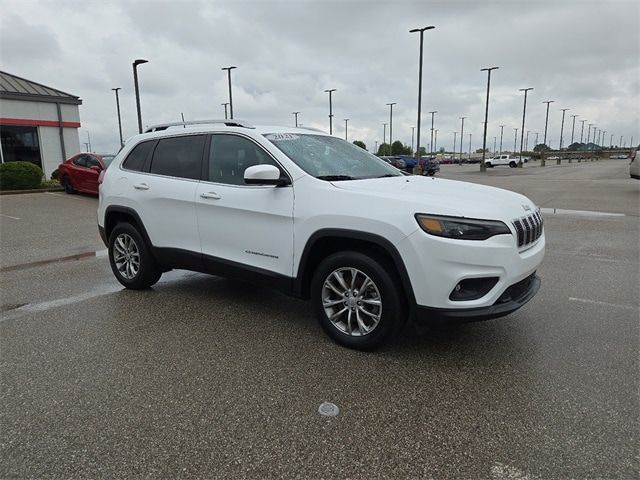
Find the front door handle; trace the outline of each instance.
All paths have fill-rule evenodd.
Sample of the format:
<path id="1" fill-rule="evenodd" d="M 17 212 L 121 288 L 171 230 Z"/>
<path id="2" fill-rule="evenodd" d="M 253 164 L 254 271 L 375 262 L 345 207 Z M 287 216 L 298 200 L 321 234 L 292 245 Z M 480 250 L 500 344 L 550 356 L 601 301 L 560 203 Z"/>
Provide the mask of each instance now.
<path id="1" fill-rule="evenodd" d="M 141 190 L 148 190 L 149 188 L 149 186 L 145 183 L 138 183 L 140 184 L 135 184 L 133 185 L 134 189 Z"/>
<path id="2" fill-rule="evenodd" d="M 200 197 L 204 199 L 214 199 L 216 200 L 221 199 L 221 196 L 214 192 L 205 192 L 200 194 Z"/>

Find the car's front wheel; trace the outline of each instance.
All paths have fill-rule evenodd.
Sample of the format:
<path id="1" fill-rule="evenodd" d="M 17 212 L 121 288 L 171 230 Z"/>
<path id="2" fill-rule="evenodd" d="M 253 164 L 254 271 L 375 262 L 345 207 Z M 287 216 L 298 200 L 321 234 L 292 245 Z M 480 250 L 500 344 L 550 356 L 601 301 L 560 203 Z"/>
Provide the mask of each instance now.
<path id="1" fill-rule="evenodd" d="M 350 348 L 366 350 L 376 348 L 394 336 L 406 321 L 406 310 L 403 297 L 399 283 L 393 274 L 393 267 L 362 253 L 349 251 L 332 254 L 321 262 L 316 271 L 311 284 L 312 301 L 323 329 L 338 343 Z"/>
<path id="2" fill-rule="evenodd" d="M 512 168 L 516 168 L 517 166 L 517 165 L 515 161 L 511 161 L 509 164 L 509 167 Z"/>
<path id="3" fill-rule="evenodd" d="M 69 176 L 68 175 L 64 175 L 62 179 L 62 185 L 64 189 L 64 191 L 68 194 L 72 194 L 76 193 L 76 191 L 72 184 Z"/>
<path id="4" fill-rule="evenodd" d="M 144 289 L 153 285 L 160 279 L 162 272 L 152 255 L 146 242 L 136 228 L 128 223 L 118 223 L 109 236 L 109 259 L 112 270 L 118 281 L 128 289 Z"/>
<path id="5" fill-rule="evenodd" d="M 485 166 L 488 168 L 492 168 L 493 164 L 492 166 L 491 162 L 485 162 Z"/>

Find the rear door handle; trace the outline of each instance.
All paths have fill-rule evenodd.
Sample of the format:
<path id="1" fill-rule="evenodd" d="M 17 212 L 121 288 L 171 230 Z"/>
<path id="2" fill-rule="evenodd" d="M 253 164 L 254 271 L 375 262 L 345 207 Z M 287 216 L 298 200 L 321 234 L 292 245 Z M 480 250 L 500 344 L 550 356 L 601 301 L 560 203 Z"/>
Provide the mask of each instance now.
<path id="1" fill-rule="evenodd" d="M 200 194 L 200 197 L 204 199 L 214 199 L 216 200 L 221 199 L 221 196 L 214 192 L 204 192 Z"/>
<path id="2" fill-rule="evenodd" d="M 141 190 L 148 190 L 149 188 L 149 186 L 145 183 L 138 183 L 140 184 L 135 184 L 133 185 L 134 189 Z"/>

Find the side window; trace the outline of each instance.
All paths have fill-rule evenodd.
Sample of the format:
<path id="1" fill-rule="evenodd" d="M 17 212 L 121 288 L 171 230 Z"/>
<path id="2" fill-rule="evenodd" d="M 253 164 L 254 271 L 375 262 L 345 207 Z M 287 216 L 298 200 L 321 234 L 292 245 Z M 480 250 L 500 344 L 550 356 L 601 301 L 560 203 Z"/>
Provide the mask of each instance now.
<path id="1" fill-rule="evenodd" d="M 95 157 L 91 156 L 87 156 L 86 159 L 86 163 L 88 168 L 95 166 L 102 168 L 100 163 L 99 162 Z"/>
<path id="2" fill-rule="evenodd" d="M 154 141 L 147 141 L 139 144 L 135 146 L 131 152 L 129 153 L 122 166 L 125 169 L 135 171 L 142 171 L 146 160 L 154 144 Z"/>
<path id="3" fill-rule="evenodd" d="M 227 135 L 219 134 L 212 136 L 210 152 L 209 153 L 209 176 L 208 180 L 212 182 L 236 185 L 245 185 L 244 180 L 244 172 L 248 167 L 256 165 L 265 164 L 277 166 L 265 151 L 253 142 L 245 138 L 235 135 Z"/>
<path id="4" fill-rule="evenodd" d="M 151 164 L 150 172 L 155 174 L 199 180 L 201 176 L 202 160 L 205 136 L 201 135 L 185 136 L 161 139 L 154 152 Z"/>
<path id="5" fill-rule="evenodd" d="M 79 166 L 86 167 L 87 165 L 86 160 L 87 156 L 85 155 L 80 155 L 76 157 L 73 162 L 74 164 Z"/>

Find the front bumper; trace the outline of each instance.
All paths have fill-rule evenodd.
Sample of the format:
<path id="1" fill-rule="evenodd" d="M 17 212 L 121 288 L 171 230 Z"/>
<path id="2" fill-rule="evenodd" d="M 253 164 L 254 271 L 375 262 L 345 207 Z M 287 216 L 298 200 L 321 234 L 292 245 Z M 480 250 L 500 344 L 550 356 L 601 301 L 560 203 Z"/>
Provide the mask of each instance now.
<path id="1" fill-rule="evenodd" d="M 461 323 L 479 321 L 502 317 L 507 315 L 519 309 L 535 296 L 540 287 L 541 283 L 540 279 L 535 273 L 508 288 L 498 300 L 491 306 L 466 309 L 457 309 L 435 308 L 420 306 L 416 307 L 414 318 L 414 322 L 419 325 L 423 325 L 437 323 Z"/>

